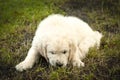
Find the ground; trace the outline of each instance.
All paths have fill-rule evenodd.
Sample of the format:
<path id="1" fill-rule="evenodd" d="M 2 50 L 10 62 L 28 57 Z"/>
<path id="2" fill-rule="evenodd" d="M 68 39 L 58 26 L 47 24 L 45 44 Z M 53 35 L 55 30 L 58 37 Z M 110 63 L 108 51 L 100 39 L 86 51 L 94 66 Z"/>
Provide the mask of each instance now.
<path id="1" fill-rule="evenodd" d="M 35 0 L 0 0 L 0 80 L 53 80 L 119 80 L 120 78 L 120 1 L 118 0 L 62 0 L 39 0 L 41 1 Z M 104 36 L 102 39 L 101 46 L 99 50 L 93 49 L 90 50 L 88 56 L 82 61 L 85 62 L 85 67 L 81 68 L 77 68 L 69 66 L 65 68 L 56 68 L 52 67 L 41 57 L 38 63 L 31 69 L 23 72 L 19 72 L 15 70 L 15 65 L 24 60 L 24 59 L 27 54 L 29 48 L 30 48 L 32 40 L 33 37 L 38 24 L 42 20 L 48 15 L 53 13 L 57 13 L 65 15 L 69 15 L 76 16 L 82 19 L 86 22 L 95 30 L 99 30 Z"/>

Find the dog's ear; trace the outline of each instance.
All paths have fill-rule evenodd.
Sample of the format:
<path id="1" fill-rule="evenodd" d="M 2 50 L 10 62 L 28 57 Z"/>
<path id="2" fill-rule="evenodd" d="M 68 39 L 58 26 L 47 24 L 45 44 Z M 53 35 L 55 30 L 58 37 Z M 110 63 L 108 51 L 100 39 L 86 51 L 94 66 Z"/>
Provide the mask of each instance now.
<path id="1" fill-rule="evenodd" d="M 69 46 L 70 50 L 69 48 L 69 54 L 68 61 L 71 62 L 73 58 L 76 51 L 76 47 L 74 43 L 71 41 L 69 41 Z"/>
<path id="2" fill-rule="evenodd" d="M 40 50 L 41 48 L 40 53 L 46 60 L 48 63 L 47 51 L 47 44 L 43 42 L 42 44 L 41 42 Z"/>

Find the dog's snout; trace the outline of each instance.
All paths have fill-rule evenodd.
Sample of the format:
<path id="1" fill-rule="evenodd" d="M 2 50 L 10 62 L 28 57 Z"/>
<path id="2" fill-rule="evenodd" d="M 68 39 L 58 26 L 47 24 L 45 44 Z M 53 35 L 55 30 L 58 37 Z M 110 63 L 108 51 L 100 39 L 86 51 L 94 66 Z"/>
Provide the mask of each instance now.
<path id="1" fill-rule="evenodd" d="M 56 66 L 61 67 L 63 66 L 63 64 L 59 62 L 58 63 L 57 61 Z"/>

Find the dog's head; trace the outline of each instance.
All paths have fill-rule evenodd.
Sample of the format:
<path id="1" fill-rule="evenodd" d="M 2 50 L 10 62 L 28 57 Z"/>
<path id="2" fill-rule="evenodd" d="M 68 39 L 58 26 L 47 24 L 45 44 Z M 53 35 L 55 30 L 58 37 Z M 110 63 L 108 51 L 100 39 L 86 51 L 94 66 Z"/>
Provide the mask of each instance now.
<path id="1" fill-rule="evenodd" d="M 44 52 L 43 50 L 44 56 L 49 63 L 53 66 L 63 67 L 67 65 L 70 61 L 74 55 L 73 56 L 75 48 L 74 47 L 70 40 L 65 38 L 55 38 L 50 40 L 49 40 L 45 43 L 46 45 L 44 48 Z"/>

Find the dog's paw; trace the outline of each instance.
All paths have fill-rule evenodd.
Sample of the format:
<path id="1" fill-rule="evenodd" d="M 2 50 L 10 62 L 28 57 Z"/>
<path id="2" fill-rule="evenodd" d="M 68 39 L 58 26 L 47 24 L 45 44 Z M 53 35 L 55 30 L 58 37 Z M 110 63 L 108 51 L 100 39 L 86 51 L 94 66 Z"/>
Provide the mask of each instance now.
<path id="1" fill-rule="evenodd" d="M 73 66 L 76 67 L 84 67 L 85 65 L 82 61 L 78 60 L 74 60 L 73 62 Z"/>
<path id="2" fill-rule="evenodd" d="M 20 71 L 21 72 L 28 69 L 32 68 L 32 64 L 31 66 L 30 63 L 24 61 L 15 66 L 16 70 Z"/>

